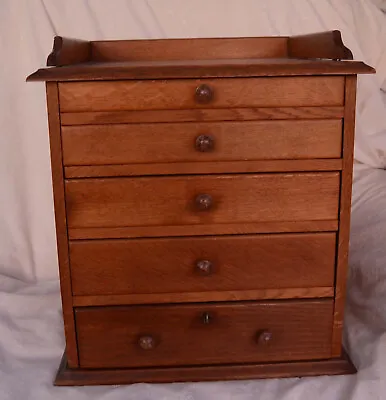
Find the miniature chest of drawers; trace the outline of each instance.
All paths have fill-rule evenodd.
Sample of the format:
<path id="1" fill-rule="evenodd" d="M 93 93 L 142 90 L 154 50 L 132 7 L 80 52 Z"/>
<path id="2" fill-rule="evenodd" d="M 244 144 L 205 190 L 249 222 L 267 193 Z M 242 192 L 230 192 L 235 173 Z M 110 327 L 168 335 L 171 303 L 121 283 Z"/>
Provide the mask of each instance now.
<path id="1" fill-rule="evenodd" d="M 66 348 L 55 383 L 59 385 L 109 384 L 258 378 L 350 373 L 356 371 L 342 348 L 342 328 L 346 283 L 354 134 L 356 74 L 375 72 L 362 62 L 342 61 L 353 57 L 342 43 L 339 30 L 297 37 L 194 39 L 89 42 L 56 37 L 45 68 L 33 73 L 27 80 L 46 80 L 54 198 Z"/>

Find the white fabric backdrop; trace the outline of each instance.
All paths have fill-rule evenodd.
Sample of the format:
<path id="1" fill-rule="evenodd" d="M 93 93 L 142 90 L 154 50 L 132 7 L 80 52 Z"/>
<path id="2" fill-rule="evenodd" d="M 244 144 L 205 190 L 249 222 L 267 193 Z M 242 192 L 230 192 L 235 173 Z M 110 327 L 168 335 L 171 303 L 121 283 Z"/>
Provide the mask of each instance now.
<path id="1" fill-rule="evenodd" d="M 377 76 L 360 77 L 356 158 L 361 161 L 377 167 L 386 166 L 386 115 L 383 111 L 379 88 L 386 77 L 386 16 L 369 0 L 192 0 L 116 0 L 107 2 L 103 0 L 2 0 L 0 4 L 0 53 L 2 57 L 0 80 L 0 180 L 1 184 L 0 221 L 0 274 L 28 281 L 57 279 L 57 269 L 50 173 L 44 85 L 40 83 L 25 83 L 25 77 L 39 67 L 43 66 L 55 34 L 91 40 L 145 38 L 291 35 L 340 28 L 345 42 L 353 51 L 356 58 L 364 60 L 378 69 Z"/>
<path id="2" fill-rule="evenodd" d="M 358 370 L 357 375 L 292 379 L 152 385 L 144 384 L 116 387 L 54 388 L 52 383 L 64 346 L 62 322 L 57 281 L 46 281 L 33 286 L 10 278 L 3 278 L 0 293 L 0 400 L 69 400 L 153 400 L 307 400 L 384 400 L 386 396 L 386 268 L 386 250 L 383 245 L 386 234 L 386 171 L 360 165 L 357 171 L 354 185 L 350 265 L 351 265 L 345 329 L 346 346 Z"/>
<path id="3" fill-rule="evenodd" d="M 360 371 L 356 376 L 216 383 L 161 385 L 137 385 L 124 387 L 72 388 L 54 388 L 51 383 L 64 345 L 58 282 L 44 88 L 43 84 L 25 84 L 24 77 L 42 65 L 51 48 L 54 34 L 93 40 L 135 38 L 286 35 L 306 33 L 330 29 L 341 29 L 345 43 L 353 50 L 355 58 L 364 60 L 378 69 L 377 76 L 362 77 L 359 95 L 356 155 L 359 160 L 378 167 L 385 166 L 385 127 L 386 109 L 381 102 L 379 89 L 386 77 L 386 16 L 374 5 L 373 0 L 201 0 L 113 0 L 0 0 L 0 9 L 0 164 L 0 400 L 129 399 L 141 400 L 246 399 L 272 400 L 276 399 L 375 400 L 386 398 L 385 375 L 386 367 L 386 250 L 383 245 L 386 234 L 386 171 L 370 169 L 364 165 L 358 165 L 354 187 L 349 292 L 345 333 L 349 352 Z"/>

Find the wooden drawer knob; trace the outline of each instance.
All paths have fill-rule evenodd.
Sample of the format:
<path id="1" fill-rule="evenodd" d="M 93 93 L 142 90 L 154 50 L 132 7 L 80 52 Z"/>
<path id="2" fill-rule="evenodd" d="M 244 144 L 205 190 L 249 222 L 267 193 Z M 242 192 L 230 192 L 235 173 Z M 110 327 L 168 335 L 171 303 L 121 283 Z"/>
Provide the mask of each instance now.
<path id="1" fill-rule="evenodd" d="M 208 194 L 201 194 L 196 197 L 195 202 L 196 206 L 199 211 L 203 211 L 208 210 L 212 207 L 213 203 L 213 201 L 212 197 Z"/>
<path id="2" fill-rule="evenodd" d="M 196 262 L 196 267 L 198 271 L 206 275 L 209 275 L 212 271 L 212 267 L 213 267 L 212 263 L 208 260 L 200 260 Z"/>
<path id="3" fill-rule="evenodd" d="M 151 350 L 155 348 L 155 341 L 153 337 L 148 335 L 144 336 L 141 336 L 138 341 L 139 346 L 144 350 Z"/>
<path id="4" fill-rule="evenodd" d="M 196 150 L 197 150 L 201 152 L 208 152 L 214 149 L 214 138 L 208 135 L 199 135 L 196 140 L 195 144 Z"/>
<path id="5" fill-rule="evenodd" d="M 265 330 L 260 332 L 259 332 L 257 336 L 257 340 L 258 344 L 263 345 L 265 345 L 269 343 L 272 339 L 272 333 L 269 331 Z"/>
<path id="6" fill-rule="evenodd" d="M 205 84 L 201 84 L 196 88 L 195 95 L 195 99 L 197 103 L 202 104 L 207 104 L 211 102 L 213 98 L 214 94 L 213 89 L 209 86 Z"/>
<path id="7" fill-rule="evenodd" d="M 204 312 L 201 317 L 203 324 L 205 324 L 206 325 L 211 323 L 213 319 L 213 316 L 208 312 Z"/>

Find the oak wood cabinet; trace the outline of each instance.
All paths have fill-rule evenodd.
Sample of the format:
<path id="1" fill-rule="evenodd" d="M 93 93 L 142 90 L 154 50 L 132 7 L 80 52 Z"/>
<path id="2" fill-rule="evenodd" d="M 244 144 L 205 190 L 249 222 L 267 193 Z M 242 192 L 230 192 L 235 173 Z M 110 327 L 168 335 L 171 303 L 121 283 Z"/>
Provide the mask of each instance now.
<path id="1" fill-rule="evenodd" d="M 351 373 L 356 370 L 342 348 L 342 336 L 348 251 L 355 112 L 356 74 L 375 72 L 372 68 L 353 59 L 337 31 L 295 37 L 192 39 L 88 42 L 57 37 L 47 63 L 50 68 L 41 69 L 28 77 L 28 81 L 46 81 L 54 197 L 66 349 L 55 383 L 61 385 L 110 384 L 296 376 Z"/>

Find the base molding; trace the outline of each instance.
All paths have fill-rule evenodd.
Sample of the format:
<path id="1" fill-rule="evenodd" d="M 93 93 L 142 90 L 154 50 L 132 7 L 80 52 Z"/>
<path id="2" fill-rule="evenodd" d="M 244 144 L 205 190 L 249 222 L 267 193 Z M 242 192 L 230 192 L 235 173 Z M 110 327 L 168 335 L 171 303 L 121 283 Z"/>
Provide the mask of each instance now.
<path id="1" fill-rule="evenodd" d="M 55 386 L 112 385 L 128 384 L 141 382 L 154 383 L 206 381 L 239 380 L 244 379 L 298 377 L 309 376 L 351 374 L 356 373 L 356 369 L 347 354 L 343 351 L 340 358 L 320 360 L 250 364 L 237 364 L 181 367 L 109 369 L 70 369 L 67 365 L 67 360 L 64 354 L 54 382 Z"/>

